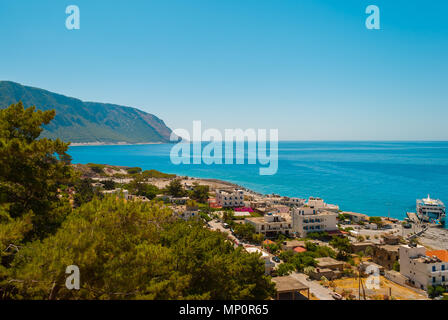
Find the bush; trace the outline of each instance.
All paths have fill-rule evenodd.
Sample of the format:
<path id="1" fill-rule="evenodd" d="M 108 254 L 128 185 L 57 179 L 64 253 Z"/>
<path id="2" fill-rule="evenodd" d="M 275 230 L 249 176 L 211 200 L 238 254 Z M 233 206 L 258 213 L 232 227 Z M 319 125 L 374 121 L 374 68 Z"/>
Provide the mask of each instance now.
<path id="1" fill-rule="evenodd" d="M 439 296 L 443 295 L 446 291 L 444 287 L 440 286 L 435 286 L 437 287 L 432 286 L 428 286 L 428 296 L 431 298 L 439 297 Z"/>
<path id="2" fill-rule="evenodd" d="M 142 169 L 138 167 L 131 167 L 133 168 L 128 168 L 127 171 L 127 173 L 132 175 L 133 174 L 137 174 L 143 171 L 142 170 Z"/>
<path id="3" fill-rule="evenodd" d="M 284 276 L 289 275 L 293 270 L 294 272 L 295 267 L 293 264 L 289 263 L 280 263 L 282 264 L 278 265 L 277 272 L 278 276 Z"/>
<path id="4" fill-rule="evenodd" d="M 253 225 L 249 224 L 236 224 L 234 228 L 234 233 L 239 237 L 245 240 L 252 240 L 252 238 L 255 232 L 255 228 Z"/>
<path id="5" fill-rule="evenodd" d="M 88 165 L 91 170 L 96 173 L 100 175 L 104 175 L 105 173 L 104 171 L 105 165 L 89 163 Z"/>
<path id="6" fill-rule="evenodd" d="M 155 170 L 151 169 L 153 170 L 146 170 L 142 172 L 142 175 L 146 178 L 169 178 L 167 179 L 175 178 L 176 176 L 175 174 L 171 174 L 163 173 L 159 171 Z"/>
<path id="7" fill-rule="evenodd" d="M 309 232 L 311 233 L 307 233 L 307 238 L 314 239 L 326 240 L 330 238 L 330 237 L 327 232 Z"/>
<path id="8" fill-rule="evenodd" d="M 395 261 L 393 265 L 393 270 L 399 272 L 400 270 L 400 265 L 398 261 Z"/>
<path id="9" fill-rule="evenodd" d="M 102 180 L 104 181 L 100 181 L 100 182 L 103 186 L 105 190 L 114 190 L 116 186 L 115 182 L 112 180 Z"/>

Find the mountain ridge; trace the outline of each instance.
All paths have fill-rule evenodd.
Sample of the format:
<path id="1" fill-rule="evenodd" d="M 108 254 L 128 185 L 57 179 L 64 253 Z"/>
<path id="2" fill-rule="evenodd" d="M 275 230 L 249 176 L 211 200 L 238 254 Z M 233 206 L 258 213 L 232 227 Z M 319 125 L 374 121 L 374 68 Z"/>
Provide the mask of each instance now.
<path id="1" fill-rule="evenodd" d="M 56 115 L 52 122 L 46 126 L 41 136 L 49 138 L 57 138 L 77 144 L 93 144 L 98 143 L 102 144 L 165 143 L 170 142 L 171 129 L 167 127 L 163 120 L 152 114 L 141 110 L 137 108 L 115 104 L 86 101 L 56 93 L 44 89 L 23 85 L 10 81 L 0 81 L 0 110 L 21 100 L 25 107 L 35 106 L 40 110 L 56 109 Z"/>

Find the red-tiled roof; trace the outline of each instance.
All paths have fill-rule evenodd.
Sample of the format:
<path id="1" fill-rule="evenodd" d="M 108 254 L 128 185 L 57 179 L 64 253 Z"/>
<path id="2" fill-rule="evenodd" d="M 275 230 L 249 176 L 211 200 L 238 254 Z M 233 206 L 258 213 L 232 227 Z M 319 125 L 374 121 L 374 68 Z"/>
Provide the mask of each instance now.
<path id="1" fill-rule="evenodd" d="M 339 230 L 334 230 L 330 231 L 328 231 L 326 232 L 330 235 L 335 235 L 348 234 L 347 232 Z"/>
<path id="2" fill-rule="evenodd" d="M 298 246 L 297 248 L 296 246 L 293 250 L 298 253 L 306 252 L 307 250 L 305 248 Z"/>
<path id="3" fill-rule="evenodd" d="M 426 251 L 426 255 L 430 257 L 435 256 L 441 260 L 441 261 L 448 262 L 448 251 L 446 250 L 433 250 L 429 251 L 430 250 Z"/>

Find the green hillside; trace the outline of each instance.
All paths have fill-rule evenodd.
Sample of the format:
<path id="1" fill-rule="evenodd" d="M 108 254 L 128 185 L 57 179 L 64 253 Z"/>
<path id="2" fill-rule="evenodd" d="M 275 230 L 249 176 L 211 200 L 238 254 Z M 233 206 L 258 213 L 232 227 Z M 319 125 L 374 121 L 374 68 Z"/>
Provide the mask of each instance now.
<path id="1" fill-rule="evenodd" d="M 171 131 L 162 120 L 155 116 L 135 108 L 109 104 L 90 102 L 84 102 L 78 99 L 68 97 L 37 88 L 30 87 L 7 81 L 0 81 L 0 110 L 14 103 L 22 101 L 25 107 L 34 106 L 41 110 L 56 109 L 56 117 L 45 129 L 43 136 L 50 138 L 58 138 L 75 143 L 99 142 L 104 143 L 137 143 L 160 142 L 169 142 Z"/>

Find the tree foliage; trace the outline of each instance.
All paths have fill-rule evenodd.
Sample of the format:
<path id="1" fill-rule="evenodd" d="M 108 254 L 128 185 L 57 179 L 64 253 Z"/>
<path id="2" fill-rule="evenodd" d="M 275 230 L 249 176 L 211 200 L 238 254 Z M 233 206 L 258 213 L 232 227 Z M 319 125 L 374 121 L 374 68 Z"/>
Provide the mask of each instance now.
<path id="1" fill-rule="evenodd" d="M 173 179 L 168 185 L 166 189 L 167 193 L 172 196 L 175 197 L 181 197 L 185 196 L 186 192 L 183 187 L 179 179 Z"/>
<path id="2" fill-rule="evenodd" d="M 198 221 L 185 222 L 174 218 L 170 210 L 159 203 L 127 202 L 111 196 L 102 200 L 96 199 L 82 206 L 69 216 L 57 233 L 42 241 L 36 241 L 22 250 L 16 255 L 10 277 L 12 281 L 8 288 L 8 293 L 14 297 L 32 298 L 79 299 L 265 299 L 274 293 L 270 279 L 264 276 L 264 265 L 258 256 L 233 247 L 222 234 L 208 230 Z M 65 268 L 69 265 L 78 265 L 81 273 L 81 290 L 70 290 L 65 288 Z"/>
<path id="3" fill-rule="evenodd" d="M 176 218 L 172 211 L 161 202 L 127 201 L 120 197 L 112 196 L 101 198 L 95 192 L 89 179 L 80 179 L 69 166 L 70 158 L 67 153 L 68 144 L 59 140 L 39 139 L 43 126 L 48 124 L 54 116 L 54 111 L 37 111 L 33 108 L 25 109 L 21 103 L 0 111 L 0 299 L 266 299 L 274 295 L 275 290 L 270 278 L 264 275 L 264 263 L 257 254 L 251 254 L 240 248 L 235 248 L 226 238 L 224 234 L 206 229 L 201 219 L 186 221 Z M 74 264 L 80 268 L 81 290 L 68 290 L 65 285 L 66 267 Z M 147 183 L 145 175 L 137 172 L 133 185 L 138 194 L 149 197 L 159 190 Z M 173 196 L 181 196 L 185 194 L 179 180 L 173 180 L 167 189 Z M 72 188 L 74 193 L 75 210 L 70 204 Z M 90 165 L 95 170 L 101 171 L 103 165 Z"/>
<path id="4" fill-rule="evenodd" d="M 209 195 L 209 186 L 207 185 L 200 185 L 197 183 L 196 182 L 193 186 L 193 188 L 190 192 L 189 194 L 190 198 L 195 200 L 201 203 L 207 203 Z"/>
<path id="5" fill-rule="evenodd" d="M 160 191 L 156 186 L 151 184 L 147 182 L 147 178 L 146 178 L 141 174 L 137 174 L 131 182 L 125 186 L 132 194 L 135 194 L 139 196 L 144 196 L 148 198 L 150 200 L 154 199 Z"/>
<path id="6" fill-rule="evenodd" d="M 59 196 L 59 189 L 61 185 L 67 183 L 71 180 L 73 172 L 69 165 L 70 157 L 66 152 L 69 144 L 58 139 L 52 140 L 44 138 L 38 139 L 43 130 L 41 126 L 49 124 L 55 115 L 55 111 L 36 111 L 34 107 L 26 108 L 20 102 L 0 111 L 0 204 L 3 208 L 4 216 L 13 219 L 18 223 L 22 217 L 31 218 L 32 227 L 27 234 L 28 237 L 42 237 L 54 231 L 64 219 L 63 207 L 67 205 Z"/>

